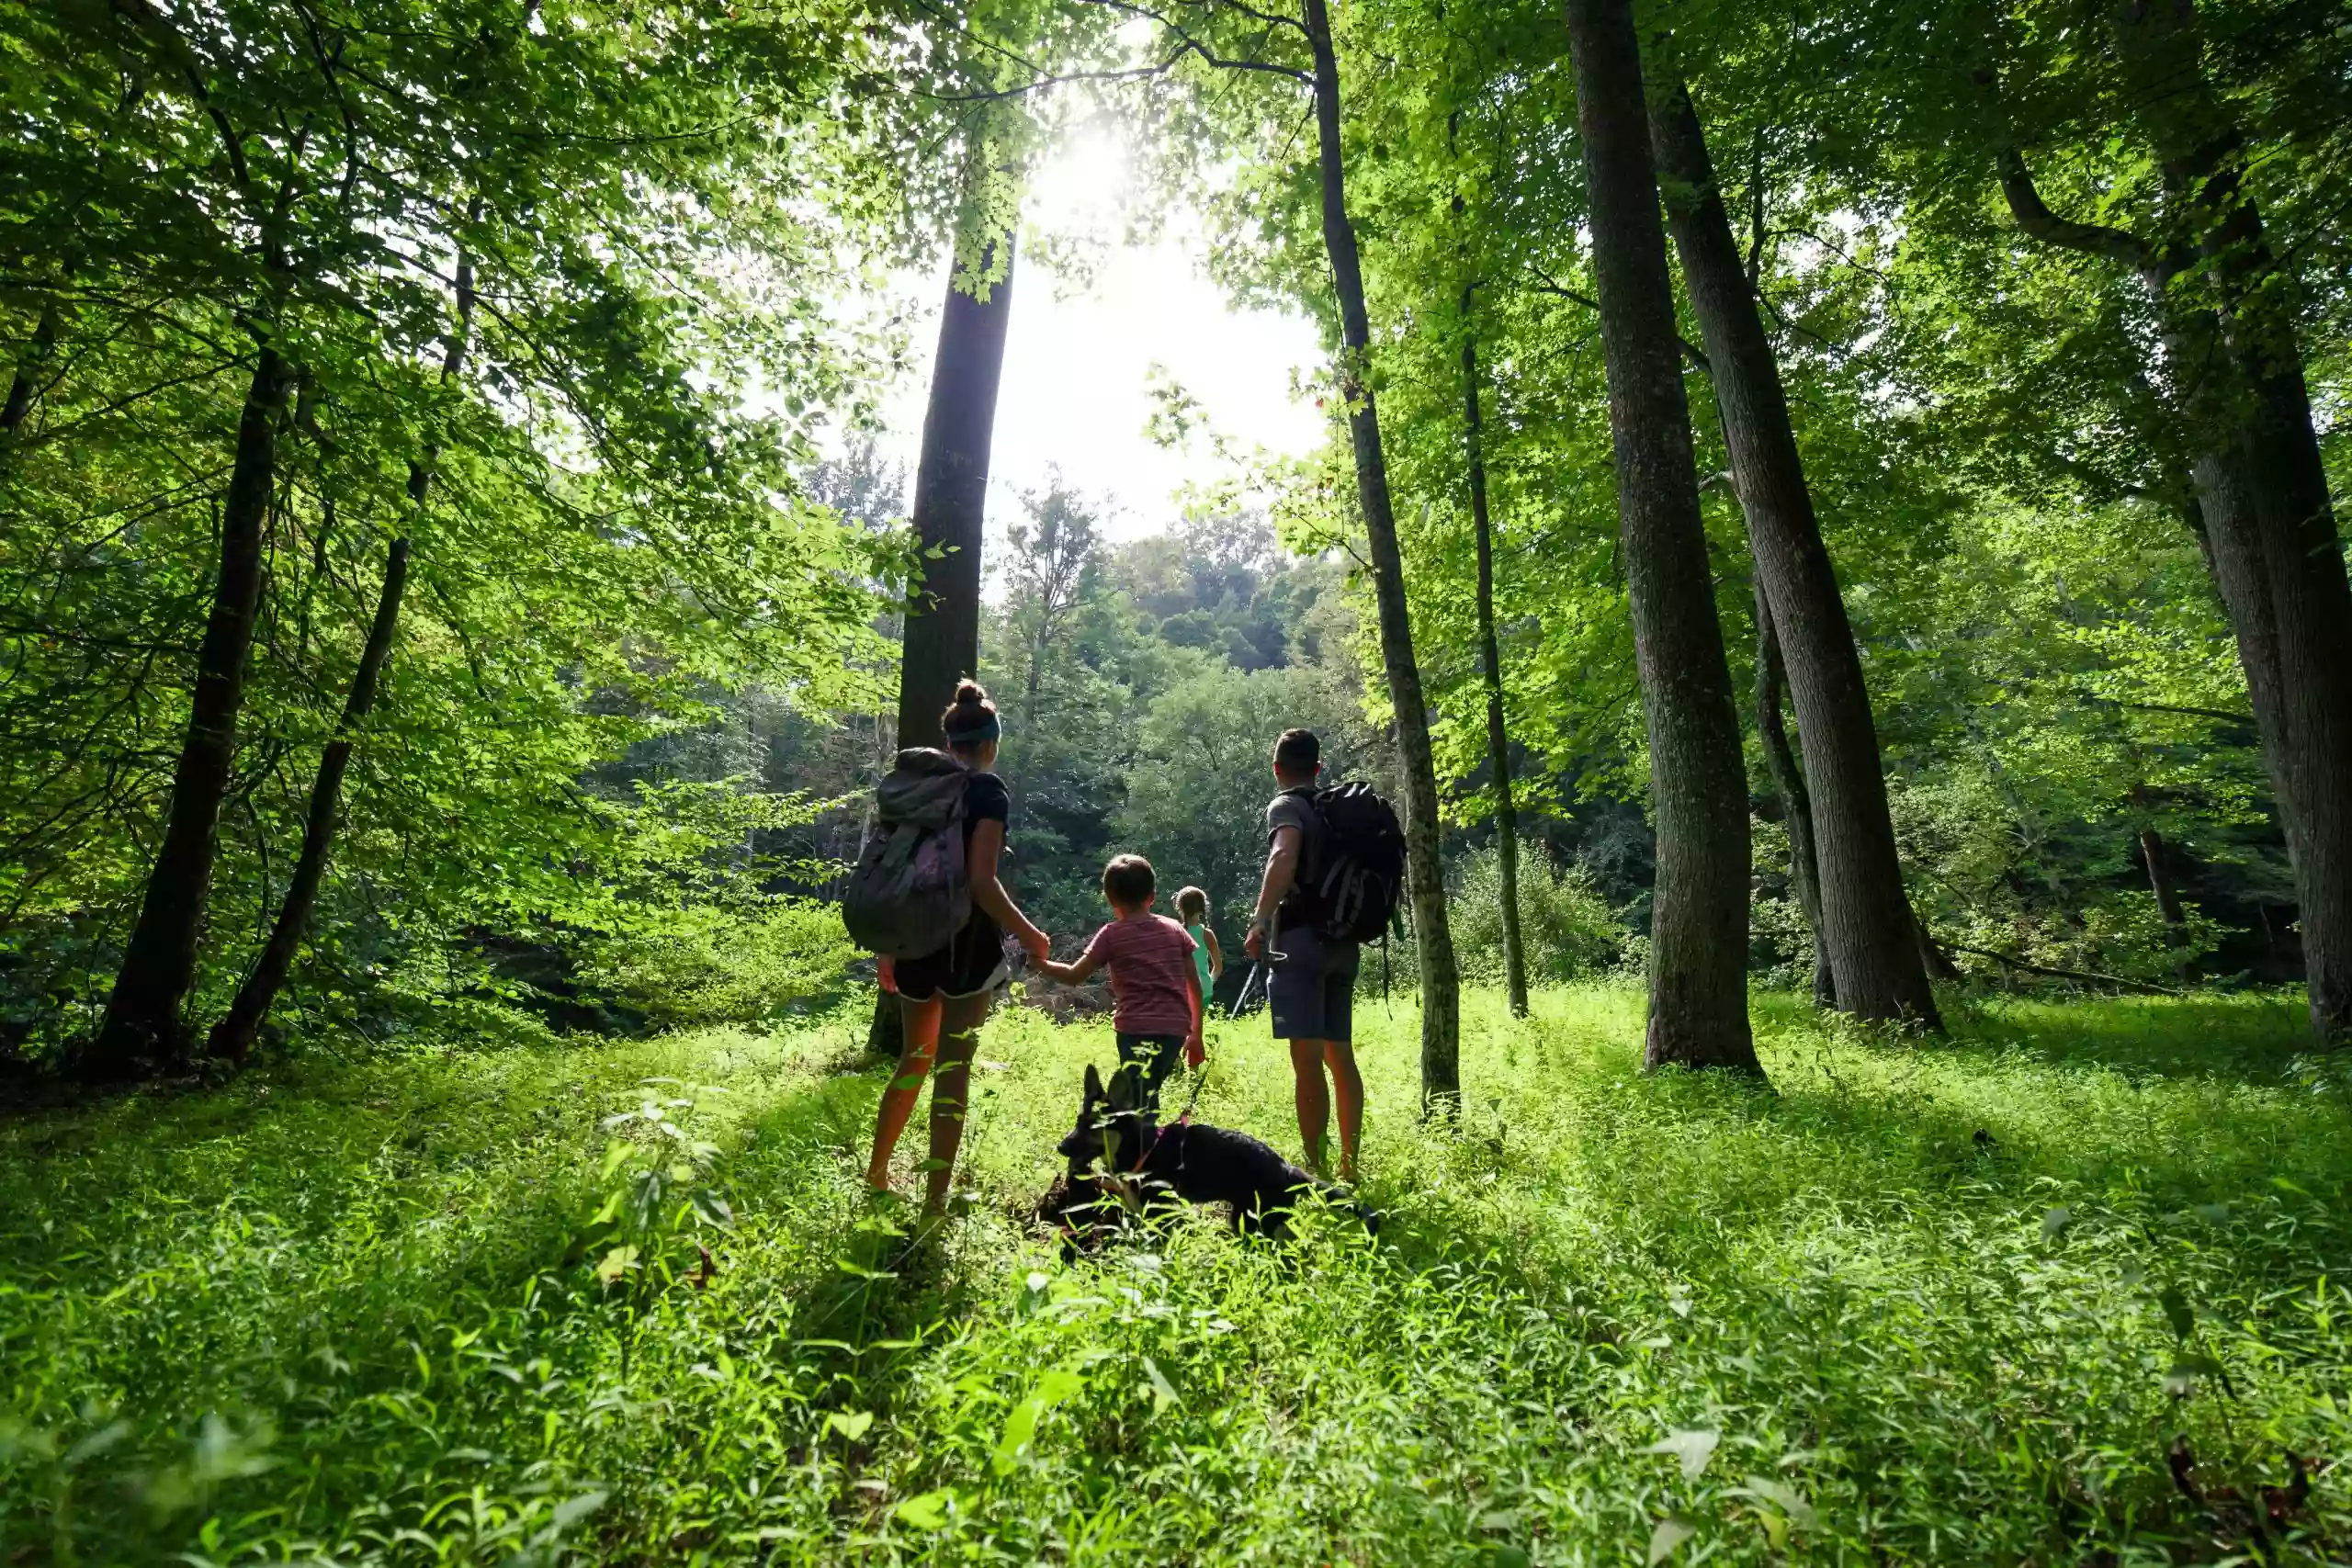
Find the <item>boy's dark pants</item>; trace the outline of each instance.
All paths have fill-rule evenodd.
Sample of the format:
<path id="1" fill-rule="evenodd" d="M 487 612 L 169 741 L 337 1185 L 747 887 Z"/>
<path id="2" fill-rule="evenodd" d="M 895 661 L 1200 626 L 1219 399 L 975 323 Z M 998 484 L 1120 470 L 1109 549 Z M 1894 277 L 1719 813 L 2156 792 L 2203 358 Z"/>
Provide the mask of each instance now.
<path id="1" fill-rule="evenodd" d="M 1114 1036 L 1120 1065 L 1136 1066 L 1142 1081 L 1146 1102 L 1157 1110 L 1162 1083 L 1180 1063 L 1184 1037 L 1176 1033 L 1133 1033 L 1121 1032 Z"/>

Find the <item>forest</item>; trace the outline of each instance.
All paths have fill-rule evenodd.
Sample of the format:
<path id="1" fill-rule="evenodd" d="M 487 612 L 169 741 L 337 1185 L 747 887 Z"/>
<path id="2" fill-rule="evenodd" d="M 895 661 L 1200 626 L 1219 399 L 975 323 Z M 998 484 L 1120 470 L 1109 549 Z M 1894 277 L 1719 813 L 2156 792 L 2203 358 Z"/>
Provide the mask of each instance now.
<path id="1" fill-rule="evenodd" d="M 40 1563 L 2352 1562 L 2352 17 L 2315 0 L 56 0 L 0 14 L 0 1560 Z M 1169 1081 L 1168 1126 L 1242 1129 L 1319 1174 L 1322 1075 L 1278 1018 L 1236 1006 L 1274 972 L 1257 939 L 1276 736 L 1319 736 L 1324 773 L 1393 805 L 1405 848 L 1396 913 L 1352 986 L 1363 1167 L 1336 1056 L 1346 1198 L 1260 1235 L 1197 1205 L 1139 1211 L 1115 1242 L 1079 1247 L 1049 1206 L 1082 1084 L 1129 1053 L 1102 985 L 991 976 L 977 1035 L 948 1027 L 920 1134 L 895 1155 L 891 1098 L 922 1084 L 942 1024 L 850 937 L 851 869 L 890 831 L 887 790 L 900 748 L 963 743 L 942 729 L 960 680 L 993 696 L 1003 897 L 1069 961 L 1107 910 L 1106 859 L 1148 854 L 1160 908 L 1193 885 L 1226 961 L 1205 989 L 1205 1064 Z M 991 474 L 1010 330 L 1049 290 L 1083 289 L 1102 240 L 1038 216 L 1044 172 L 1075 144 L 1112 145 L 1124 245 L 1188 225 L 1233 308 L 1299 318 L 1318 333 L 1317 446 L 1273 448 L 1158 369 L 1147 434 L 1189 477 L 1176 493 L 1117 496 Z"/>

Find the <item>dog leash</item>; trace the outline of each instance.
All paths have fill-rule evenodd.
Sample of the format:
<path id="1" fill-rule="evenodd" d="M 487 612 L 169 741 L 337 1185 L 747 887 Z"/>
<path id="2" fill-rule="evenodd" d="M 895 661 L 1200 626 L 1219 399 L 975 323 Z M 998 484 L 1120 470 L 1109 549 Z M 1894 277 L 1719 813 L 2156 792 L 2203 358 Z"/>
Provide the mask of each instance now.
<path id="1" fill-rule="evenodd" d="M 1193 1075 L 1193 1083 L 1185 1106 L 1175 1122 L 1163 1124 L 1132 1168 L 1124 1174 L 1131 1176 L 1140 1174 L 1159 1145 L 1171 1132 L 1180 1127 L 1187 1127 L 1209 1073 L 1205 1059 L 1200 1069 Z"/>

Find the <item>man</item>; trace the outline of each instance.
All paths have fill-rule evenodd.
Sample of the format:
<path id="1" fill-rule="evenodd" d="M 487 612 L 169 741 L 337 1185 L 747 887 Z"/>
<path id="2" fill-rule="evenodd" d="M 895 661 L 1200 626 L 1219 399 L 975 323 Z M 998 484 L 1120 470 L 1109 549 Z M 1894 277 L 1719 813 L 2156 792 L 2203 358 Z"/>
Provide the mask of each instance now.
<path id="1" fill-rule="evenodd" d="M 1297 1119 L 1308 1165 L 1319 1174 L 1325 1171 L 1325 1137 L 1332 1097 L 1337 1096 L 1341 1180 L 1354 1182 L 1364 1095 L 1351 1044 L 1351 998 L 1360 957 L 1353 942 L 1326 942 L 1319 934 L 1306 883 L 1317 862 L 1324 829 L 1312 798 L 1321 769 L 1318 739 L 1309 730 L 1295 728 L 1281 735 L 1272 756 L 1279 792 L 1266 808 L 1266 823 L 1270 850 L 1252 920 L 1243 944 L 1245 953 L 1270 964 L 1267 987 L 1273 1036 L 1288 1042 L 1294 1072 Z"/>

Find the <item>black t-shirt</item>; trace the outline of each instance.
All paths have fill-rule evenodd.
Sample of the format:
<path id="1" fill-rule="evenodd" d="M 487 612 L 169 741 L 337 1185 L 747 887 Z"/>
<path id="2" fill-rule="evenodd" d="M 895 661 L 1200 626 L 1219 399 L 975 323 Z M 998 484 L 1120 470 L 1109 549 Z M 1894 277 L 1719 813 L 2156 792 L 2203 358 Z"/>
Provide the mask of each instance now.
<path id="1" fill-rule="evenodd" d="M 964 828 L 965 842 L 967 853 L 978 824 L 984 820 L 1007 821 L 1009 818 L 1010 797 L 1009 788 L 999 776 L 991 773 L 973 773 L 965 786 L 964 800 L 965 816 Z"/>
<path id="2" fill-rule="evenodd" d="M 1276 924 L 1279 931 L 1311 923 L 1314 915 L 1306 890 L 1311 869 L 1319 851 L 1323 830 L 1322 822 L 1313 805 L 1314 784 L 1285 789 L 1272 799 L 1266 810 L 1266 832 L 1270 847 L 1279 829 L 1287 827 L 1298 829 L 1300 852 L 1291 888 L 1277 907 Z"/>
<path id="3" fill-rule="evenodd" d="M 992 773 L 974 773 L 966 784 L 964 797 L 965 818 L 963 826 L 964 842 L 968 874 L 973 837 L 979 823 L 987 819 L 1003 823 L 1009 820 L 1010 790 L 1001 779 Z M 978 937 L 993 952 L 1001 932 L 995 920 L 975 902 L 966 931 L 967 936 L 958 945 Z"/>

